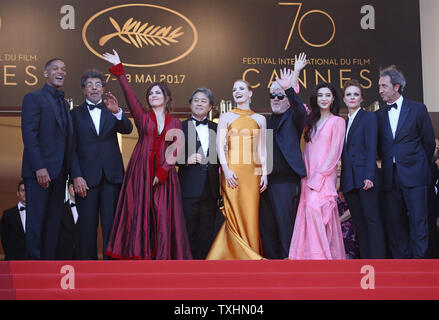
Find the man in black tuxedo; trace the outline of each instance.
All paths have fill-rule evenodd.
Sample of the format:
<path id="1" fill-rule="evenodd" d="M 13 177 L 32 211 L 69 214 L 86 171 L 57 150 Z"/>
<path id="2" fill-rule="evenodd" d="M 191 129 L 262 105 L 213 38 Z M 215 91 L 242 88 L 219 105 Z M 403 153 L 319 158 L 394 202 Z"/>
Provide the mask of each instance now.
<path id="1" fill-rule="evenodd" d="M 55 58 L 46 63 L 43 75 L 46 79 L 46 84 L 42 89 L 26 94 L 23 100 L 22 109 L 22 135 L 24 147 L 22 166 L 22 176 L 24 180 L 27 195 L 26 244 L 27 258 L 33 260 L 46 259 L 51 260 L 55 259 L 57 241 L 61 220 L 67 173 L 70 167 L 73 130 L 68 104 L 64 99 L 63 87 L 66 75 L 66 66 L 61 59 Z"/>
<path id="2" fill-rule="evenodd" d="M 132 132 L 133 127 L 131 122 L 123 112 L 114 96 L 108 92 L 105 104 L 102 99 L 105 89 L 105 77 L 103 73 L 97 70 L 87 70 L 81 78 L 81 86 L 86 99 L 84 103 L 71 111 L 74 129 L 74 143 L 71 176 L 73 180 L 75 192 L 79 195 L 77 202 L 80 221 L 80 230 L 82 259 L 91 260 L 97 259 L 97 232 L 99 215 L 101 223 L 103 239 L 103 252 L 105 252 L 114 217 L 124 173 L 124 165 L 117 138 L 117 133 L 128 134 Z"/>
<path id="3" fill-rule="evenodd" d="M 185 148 L 184 159 L 180 159 L 178 173 L 181 186 L 183 202 L 183 208 L 193 259 L 205 259 L 215 236 L 215 222 L 218 212 L 217 207 L 219 195 L 219 168 L 216 150 L 216 136 L 217 124 L 207 119 L 208 114 L 212 108 L 214 102 L 211 90 L 204 88 L 199 88 L 194 91 L 189 100 L 191 110 L 192 114 L 190 118 L 182 122 L 182 126 L 185 137 Z"/>
<path id="4" fill-rule="evenodd" d="M 307 175 L 300 146 L 300 140 L 307 120 L 307 112 L 302 102 L 294 91 L 300 71 L 306 66 L 306 56 L 302 55 L 296 61 L 294 72 L 289 74 L 288 85 L 280 85 L 279 79 L 270 86 L 270 102 L 273 113 L 268 118 L 266 128 L 273 131 L 273 145 L 267 144 L 268 160 L 272 154 L 272 170 L 268 178 L 269 183 L 265 192 L 261 195 L 260 206 L 260 231 L 263 253 L 264 257 L 270 259 L 283 259 L 288 257 L 300 196 L 300 186 L 301 178 Z"/>
<path id="5" fill-rule="evenodd" d="M 421 103 L 408 100 L 402 96 L 406 83 L 403 74 L 393 66 L 380 70 L 379 87 L 379 93 L 386 105 L 378 111 L 379 141 L 382 164 L 383 178 L 383 189 L 385 198 L 386 208 L 384 213 L 386 229 L 390 245 L 390 250 L 393 258 L 397 259 L 412 258 L 425 258 L 428 245 L 428 187 L 431 182 L 431 172 L 430 168 L 435 146 L 434 133 L 432 123 L 425 105 Z"/>
<path id="6" fill-rule="evenodd" d="M 363 92 L 360 83 L 356 80 L 349 80 L 344 83 L 343 98 L 349 112 L 342 156 L 342 164 L 340 184 L 340 196 L 346 199 L 357 233 L 360 250 L 360 257 L 364 259 L 382 259 L 386 258 L 384 234 L 380 213 L 377 184 L 377 173 L 378 169 L 376 163 L 378 129 L 376 113 L 363 110 L 360 105 L 363 100 Z"/>
<path id="7" fill-rule="evenodd" d="M 0 230 L 1 240 L 5 256 L 5 260 L 26 260 L 25 232 L 26 210 L 26 195 L 24 182 L 20 181 L 17 188 L 18 205 L 4 211 L 0 224 Z"/>
<path id="8" fill-rule="evenodd" d="M 80 243 L 80 226 L 78 213 L 75 201 L 75 193 L 73 183 L 69 180 L 68 191 L 69 195 L 69 199 L 64 203 L 64 210 L 61 224 L 60 233 L 58 239 L 56 258 L 58 260 L 78 260 L 81 258 Z"/>

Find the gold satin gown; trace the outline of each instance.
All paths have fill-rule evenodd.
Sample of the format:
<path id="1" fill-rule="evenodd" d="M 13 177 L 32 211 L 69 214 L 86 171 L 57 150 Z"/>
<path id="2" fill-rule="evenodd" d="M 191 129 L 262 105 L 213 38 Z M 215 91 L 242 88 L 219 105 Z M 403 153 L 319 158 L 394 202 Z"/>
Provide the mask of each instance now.
<path id="1" fill-rule="evenodd" d="M 238 179 L 238 187 L 234 189 L 228 187 L 223 173 L 221 176 L 221 192 L 224 204 L 221 210 L 225 218 L 225 222 L 219 231 L 206 259 L 211 260 L 258 260 L 263 258 L 260 254 L 259 213 L 259 208 L 261 167 L 258 155 L 257 148 L 259 137 L 259 124 L 250 116 L 255 113 L 250 110 L 244 110 L 236 108 L 230 111 L 240 116 L 228 126 L 227 146 L 227 162 L 230 169 L 234 172 Z"/>

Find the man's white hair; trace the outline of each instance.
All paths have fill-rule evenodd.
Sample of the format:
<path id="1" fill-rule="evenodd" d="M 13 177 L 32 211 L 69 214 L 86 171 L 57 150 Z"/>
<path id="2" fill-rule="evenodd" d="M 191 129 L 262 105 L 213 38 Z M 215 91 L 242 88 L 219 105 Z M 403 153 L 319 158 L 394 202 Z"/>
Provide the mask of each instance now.
<path id="1" fill-rule="evenodd" d="M 280 86 L 277 81 L 274 81 L 270 87 L 270 92 L 273 92 L 278 89 L 282 91 L 284 91 Z"/>

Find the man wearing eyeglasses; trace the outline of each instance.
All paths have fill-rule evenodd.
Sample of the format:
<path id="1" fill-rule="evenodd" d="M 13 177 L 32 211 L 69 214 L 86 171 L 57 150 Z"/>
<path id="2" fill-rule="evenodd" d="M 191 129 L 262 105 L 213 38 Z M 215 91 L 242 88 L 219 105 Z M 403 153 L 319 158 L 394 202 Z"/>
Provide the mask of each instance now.
<path id="1" fill-rule="evenodd" d="M 108 91 L 106 100 L 102 99 L 105 89 L 105 77 L 102 72 L 92 69 L 85 72 L 81 79 L 81 84 L 85 99 L 84 103 L 71 111 L 74 130 L 74 141 L 71 173 L 73 180 L 75 192 L 79 195 L 76 200 L 77 209 L 80 221 L 80 236 L 81 258 L 87 260 L 97 260 L 97 238 L 98 218 L 100 214 L 103 240 L 103 250 L 105 251 L 112 225 L 124 172 L 124 167 L 116 133 L 127 134 L 132 132 L 133 127 L 131 122 L 123 112 L 116 98 Z"/>
<path id="2" fill-rule="evenodd" d="M 290 73 L 290 80 L 286 86 L 282 80 L 287 80 L 288 76 L 282 77 L 285 72 L 281 72 L 281 79 L 273 83 L 270 88 L 270 104 L 273 113 L 267 119 L 267 129 L 272 130 L 273 136 L 273 145 L 267 144 L 267 159 L 272 159 L 272 172 L 268 177 L 269 181 L 267 190 L 261 195 L 260 212 L 260 229 L 263 252 L 264 257 L 270 259 L 283 259 L 288 257 L 290 243 L 291 241 L 300 194 L 300 182 L 302 177 L 307 176 L 300 146 L 300 139 L 306 123 L 307 112 L 294 90 L 298 90 L 297 82 L 300 72 L 306 65 L 306 55 L 302 53 L 295 60 L 294 72 Z"/>

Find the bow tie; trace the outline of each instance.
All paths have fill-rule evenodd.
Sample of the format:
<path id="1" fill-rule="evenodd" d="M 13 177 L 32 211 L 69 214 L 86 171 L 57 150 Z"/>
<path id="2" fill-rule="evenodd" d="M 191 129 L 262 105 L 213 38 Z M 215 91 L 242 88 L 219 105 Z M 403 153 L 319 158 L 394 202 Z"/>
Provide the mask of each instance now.
<path id="1" fill-rule="evenodd" d="M 70 207 L 76 207 L 76 204 L 74 203 L 70 203 Z"/>
<path id="2" fill-rule="evenodd" d="M 19 211 L 23 211 L 26 210 L 26 207 L 22 206 L 19 208 Z"/>
<path id="3" fill-rule="evenodd" d="M 206 118 L 201 121 L 199 121 L 193 117 L 192 116 L 192 120 L 195 121 L 196 126 L 201 125 L 207 125 L 208 123 L 208 119 Z"/>
<path id="4" fill-rule="evenodd" d="M 395 108 L 397 111 L 398 107 L 396 103 L 393 104 L 389 105 L 388 104 L 388 108 L 389 112 L 392 108 Z"/>
<path id="5" fill-rule="evenodd" d="M 89 108 L 90 112 L 91 111 L 95 108 L 102 109 L 103 107 L 104 106 L 100 103 L 96 105 L 91 104 L 87 104 Z"/>

